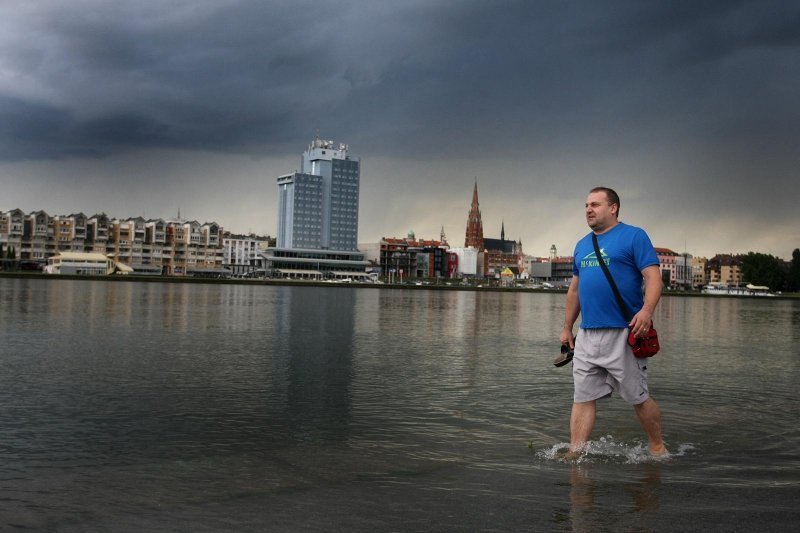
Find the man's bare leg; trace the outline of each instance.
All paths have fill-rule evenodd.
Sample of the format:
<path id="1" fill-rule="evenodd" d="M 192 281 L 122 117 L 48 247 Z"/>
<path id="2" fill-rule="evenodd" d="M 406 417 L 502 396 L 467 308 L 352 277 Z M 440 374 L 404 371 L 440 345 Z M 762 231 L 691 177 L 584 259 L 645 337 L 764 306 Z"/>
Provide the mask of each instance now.
<path id="1" fill-rule="evenodd" d="M 635 411 L 642 427 L 646 432 L 648 436 L 650 453 L 655 456 L 668 454 L 662 438 L 662 431 L 660 410 L 656 402 L 652 398 L 648 398 L 645 402 L 634 406 Z"/>
<path id="2" fill-rule="evenodd" d="M 581 449 L 588 441 L 596 420 L 596 401 L 592 401 L 573 404 L 570 424 L 571 436 L 570 453 L 576 455 L 580 453 Z"/>

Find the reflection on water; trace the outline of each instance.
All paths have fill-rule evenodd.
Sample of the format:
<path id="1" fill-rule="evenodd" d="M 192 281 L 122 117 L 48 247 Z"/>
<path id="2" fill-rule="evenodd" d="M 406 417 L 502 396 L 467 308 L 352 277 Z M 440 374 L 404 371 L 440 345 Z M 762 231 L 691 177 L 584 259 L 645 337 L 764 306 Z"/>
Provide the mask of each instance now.
<path id="1" fill-rule="evenodd" d="M 615 531 L 648 531 L 653 529 L 653 521 L 659 508 L 659 493 L 661 488 L 662 464 L 648 464 L 642 467 L 639 478 L 623 483 L 620 492 L 616 486 L 612 487 L 604 479 L 604 473 L 594 471 L 591 463 L 571 465 L 569 476 L 569 524 L 573 532 L 590 532 L 597 531 L 600 524 L 613 524 Z M 623 498 L 624 494 L 628 497 L 627 501 Z"/>
<path id="2" fill-rule="evenodd" d="M 287 377 L 287 416 L 294 441 L 318 441 L 345 440 L 349 433 L 352 400 L 351 385 L 353 378 L 353 353 L 355 292 L 330 289 L 299 288 L 293 291 L 287 291 L 285 307 L 278 312 L 287 319 L 279 321 L 277 336 L 285 340 L 278 345 L 285 349 L 288 362 Z"/>
<path id="3" fill-rule="evenodd" d="M 276 529 L 408 529 L 550 529 L 555 523 L 576 529 L 668 529 L 685 509 L 695 525 L 745 524 L 737 513 L 704 522 L 708 509 L 692 506 L 697 497 L 750 511 L 767 501 L 790 520 L 800 485 L 800 432 L 791 413 L 798 413 L 800 302 L 701 298 L 663 298 L 656 319 L 663 351 L 648 363 L 652 392 L 662 408 L 665 436 L 674 460 L 661 465 L 646 461 L 646 440 L 629 406 L 617 398 L 600 403 L 593 445 L 596 453 L 575 466 L 555 459 L 555 450 L 567 439 L 572 393 L 571 367 L 552 367 L 564 310 L 564 294 L 109 282 L 0 278 L 0 436 L 0 496 L 4 502 L 0 525 L 54 530 L 119 529 L 118 515 L 125 515 L 130 529 L 258 529 L 267 516 Z"/>

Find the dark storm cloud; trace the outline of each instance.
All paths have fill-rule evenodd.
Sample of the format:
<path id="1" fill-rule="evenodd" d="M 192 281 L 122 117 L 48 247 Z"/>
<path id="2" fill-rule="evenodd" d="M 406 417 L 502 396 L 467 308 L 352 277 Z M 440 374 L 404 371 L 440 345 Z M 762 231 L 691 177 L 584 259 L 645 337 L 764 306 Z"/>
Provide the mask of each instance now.
<path id="1" fill-rule="evenodd" d="M 10 123 L 2 128 L 3 159 L 17 159 L 105 153 L 150 146 L 228 151 L 265 152 L 304 143 L 315 130 L 333 131 L 365 151 L 386 151 L 385 145 L 413 154 L 464 152 L 466 146 L 480 146 L 483 154 L 509 153 L 528 145 L 547 152 L 575 150 L 607 152 L 629 143 L 653 145 L 681 138 L 725 136 L 753 128 L 779 134 L 797 118 L 793 92 L 780 87 L 788 72 L 794 75 L 799 9 L 776 2 L 433 2 L 126 2 L 12 3 L 1 6 L 3 45 L 0 61 L 7 78 L 1 88 L 0 112 Z"/>
<path id="2" fill-rule="evenodd" d="M 2 54 L 4 63 L 26 84 L 35 89 L 33 97 L 24 94 L 26 88 L 5 83 L 3 88 L 31 107 L 52 109 L 53 118 L 30 115 L 30 121 L 60 121 L 60 129 L 48 133 L 64 140 L 61 148 L 48 141 L 40 145 L 40 157 L 71 155 L 73 146 L 83 144 L 106 151 L 153 145 L 224 150 L 290 138 L 308 109 L 341 98 L 342 58 L 336 59 L 325 40 L 332 37 L 332 27 L 290 14 L 305 7 L 327 22 L 336 14 L 331 9 L 287 3 L 269 7 L 229 2 L 168 4 L 141 2 L 122 7 L 112 3 L 89 2 L 66 5 L 48 4 L 38 13 L 29 8 L 18 16 L 19 27 L 7 18 L 3 30 L 10 45 Z M 9 132 L 3 141 L 12 146 L 18 138 Z M 6 14 L 13 18 L 14 10 L 6 6 Z M 8 38 L 15 32 L 20 39 Z"/>
<path id="3" fill-rule="evenodd" d="M 680 3 L 605 2 L 601 4 L 560 3 L 557 9 L 550 5 L 514 3 L 496 14 L 495 4 L 484 3 L 448 18 L 445 9 L 438 13 L 431 31 L 437 34 L 435 56 L 424 50 L 412 60 L 395 65 L 376 87 L 369 87 L 362 96 L 375 117 L 391 116 L 396 120 L 384 122 L 386 129 L 408 133 L 405 149 L 458 153 L 461 146 L 480 146 L 482 154 L 519 153 L 520 148 L 548 153 L 577 151 L 603 154 L 675 143 L 744 137 L 750 139 L 769 137 L 778 138 L 794 128 L 797 109 L 786 82 L 797 79 L 794 40 L 787 30 L 795 16 L 761 3 L 702 3 L 699 8 Z"/>
<path id="4" fill-rule="evenodd" d="M 0 143 L 0 159 L 14 159 L 40 156 L 44 146 L 55 143 L 61 139 L 61 132 L 68 128 L 71 121 L 68 113 L 53 106 L 26 101 L 22 99 L 0 95 L 0 137 L 4 142 Z"/>
<path id="5" fill-rule="evenodd" d="M 363 162 L 361 235 L 369 241 L 415 228 L 419 235 L 436 236 L 444 224 L 451 235 L 461 235 L 474 177 L 479 178 L 486 229 L 496 237 L 501 223 L 525 242 L 527 252 L 545 254 L 553 242 L 566 251 L 584 226 L 579 212 L 586 190 L 601 183 L 621 190 L 631 223 L 660 220 L 652 235 L 663 246 L 689 245 L 699 226 L 711 228 L 695 246 L 707 251 L 759 249 L 787 254 L 796 246 L 793 191 L 800 160 L 800 114 L 798 106 L 800 4 L 775 1 L 539 1 L 433 0 L 387 1 L 235 0 L 37 1 L 5 0 L 0 7 L 0 208 L 170 213 L 179 207 L 230 227 L 274 229 L 274 177 L 296 168 L 298 155 L 315 134 L 348 143 Z"/>

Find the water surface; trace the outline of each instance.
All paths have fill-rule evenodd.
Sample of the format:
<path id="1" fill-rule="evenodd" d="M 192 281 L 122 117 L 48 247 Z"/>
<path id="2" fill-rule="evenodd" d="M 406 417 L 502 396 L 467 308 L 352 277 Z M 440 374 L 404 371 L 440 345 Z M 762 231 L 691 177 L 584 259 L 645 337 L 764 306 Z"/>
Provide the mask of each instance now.
<path id="1" fill-rule="evenodd" d="M 663 298 L 655 319 L 664 348 L 649 364 L 651 391 L 663 410 L 665 438 L 674 456 L 667 463 L 652 462 L 645 452 L 646 442 L 629 406 L 617 398 L 601 402 L 590 455 L 576 464 L 560 462 L 553 453 L 567 440 L 572 391 L 570 367 L 553 368 L 564 309 L 564 294 L 146 283 L 0 278 L 0 527 L 65 531 L 218 530 L 498 530 L 744 530 L 794 527 L 800 517 L 800 431 L 797 426 L 800 302 L 757 299 Z"/>

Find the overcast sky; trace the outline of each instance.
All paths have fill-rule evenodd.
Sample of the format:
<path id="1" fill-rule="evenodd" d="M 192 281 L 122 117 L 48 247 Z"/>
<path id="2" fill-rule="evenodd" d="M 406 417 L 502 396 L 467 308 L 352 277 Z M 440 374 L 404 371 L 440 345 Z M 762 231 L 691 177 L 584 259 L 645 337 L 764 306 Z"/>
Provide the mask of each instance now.
<path id="1" fill-rule="evenodd" d="M 359 242 L 374 242 L 386 235 L 438 238 L 442 225 L 451 244 L 462 247 L 473 185 L 477 177 L 485 237 L 499 237 L 502 222 L 508 238 L 521 239 L 525 253 L 546 256 L 552 243 L 566 256 L 587 230 L 582 210 L 588 190 L 597 185 L 613 186 L 622 196 L 621 220 L 647 229 L 655 245 L 707 256 L 717 253 L 758 251 L 786 258 L 800 245 L 800 223 L 797 216 L 800 149 L 800 3 L 780 1 L 467 1 L 445 0 L 394 1 L 84 0 L 55 1 L 4 0 L 0 5 L 0 208 L 61 214 L 105 212 L 112 216 L 183 217 L 218 222 L 230 231 L 276 234 L 277 176 L 299 169 L 300 155 L 315 136 L 346 143 L 362 163 Z"/>

